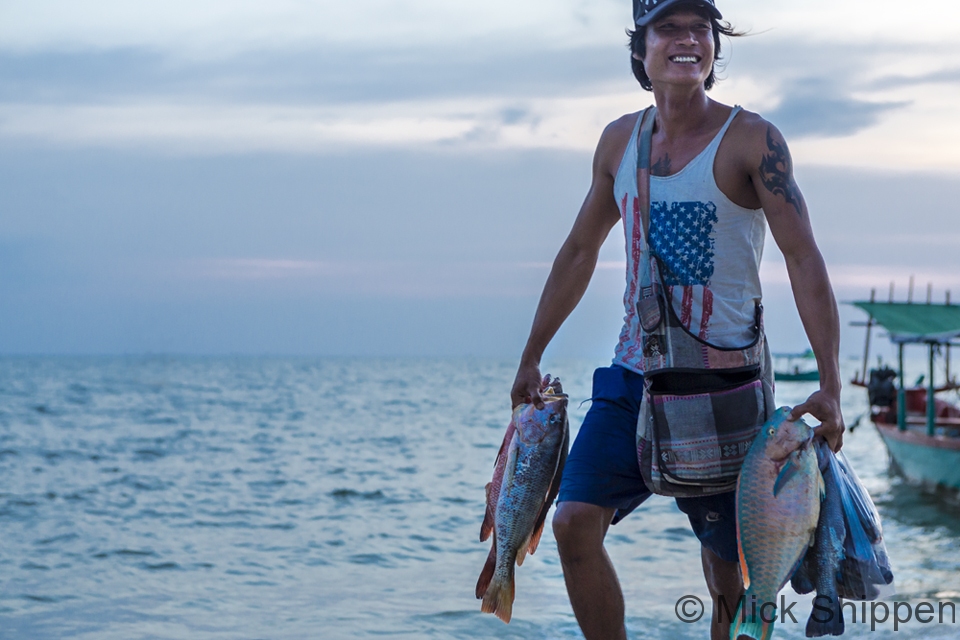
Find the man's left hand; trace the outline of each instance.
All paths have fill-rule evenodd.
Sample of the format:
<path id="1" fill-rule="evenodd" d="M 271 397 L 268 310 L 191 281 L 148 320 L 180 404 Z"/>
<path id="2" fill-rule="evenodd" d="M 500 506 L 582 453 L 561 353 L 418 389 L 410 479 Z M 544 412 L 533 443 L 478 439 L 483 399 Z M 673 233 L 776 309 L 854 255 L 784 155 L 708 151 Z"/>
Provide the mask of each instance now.
<path id="1" fill-rule="evenodd" d="M 803 415 L 808 413 L 820 420 L 821 424 L 814 429 L 815 435 L 823 437 L 835 453 L 841 449 L 843 442 L 843 435 L 845 427 L 840 407 L 839 393 L 834 394 L 819 390 L 811 395 L 805 402 L 793 408 L 789 417 L 791 421 L 800 419 Z"/>

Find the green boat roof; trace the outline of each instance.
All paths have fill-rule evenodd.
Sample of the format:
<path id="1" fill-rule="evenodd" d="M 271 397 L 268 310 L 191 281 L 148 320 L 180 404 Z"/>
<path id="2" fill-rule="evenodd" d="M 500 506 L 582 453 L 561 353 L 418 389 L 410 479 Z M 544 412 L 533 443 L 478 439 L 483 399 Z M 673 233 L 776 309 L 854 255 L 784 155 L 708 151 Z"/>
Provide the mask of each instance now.
<path id="1" fill-rule="evenodd" d="M 946 342 L 960 335 L 960 305 L 876 302 L 853 302 L 852 304 L 862 309 L 889 332 L 891 340 L 895 342 Z"/>

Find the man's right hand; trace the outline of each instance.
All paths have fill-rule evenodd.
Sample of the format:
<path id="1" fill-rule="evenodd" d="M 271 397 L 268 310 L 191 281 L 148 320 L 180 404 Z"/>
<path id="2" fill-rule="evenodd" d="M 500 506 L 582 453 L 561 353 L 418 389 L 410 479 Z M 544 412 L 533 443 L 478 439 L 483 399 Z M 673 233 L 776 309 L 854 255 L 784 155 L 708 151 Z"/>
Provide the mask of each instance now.
<path id="1" fill-rule="evenodd" d="M 535 363 L 521 363 L 516 376 L 511 392 L 512 408 L 524 403 L 533 403 L 538 409 L 542 409 L 544 405 L 541 396 L 542 377 L 540 372 L 539 365 Z"/>

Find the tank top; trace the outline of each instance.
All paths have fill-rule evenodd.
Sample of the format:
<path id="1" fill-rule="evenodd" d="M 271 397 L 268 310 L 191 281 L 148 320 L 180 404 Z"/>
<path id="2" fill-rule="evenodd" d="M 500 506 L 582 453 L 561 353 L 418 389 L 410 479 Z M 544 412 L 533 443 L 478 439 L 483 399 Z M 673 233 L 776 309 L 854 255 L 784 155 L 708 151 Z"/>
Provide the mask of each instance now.
<path id="1" fill-rule="evenodd" d="M 674 310 L 686 328 L 701 339 L 719 347 L 733 348 L 747 345 L 754 337 L 755 306 L 761 299 L 759 269 L 767 225 L 762 209 L 747 209 L 732 202 L 717 186 L 713 169 L 717 151 L 726 132 L 741 107 L 736 106 L 714 139 L 678 173 L 666 177 L 650 176 L 650 245 L 660 258 L 662 282 L 670 291 Z M 643 232 L 637 188 L 637 149 L 640 120 L 639 116 L 615 178 L 614 191 L 620 210 L 626 241 L 626 287 L 624 299 L 625 318 L 613 362 L 642 374 L 640 329 L 636 306 L 638 295 L 641 262 L 648 250 Z"/>

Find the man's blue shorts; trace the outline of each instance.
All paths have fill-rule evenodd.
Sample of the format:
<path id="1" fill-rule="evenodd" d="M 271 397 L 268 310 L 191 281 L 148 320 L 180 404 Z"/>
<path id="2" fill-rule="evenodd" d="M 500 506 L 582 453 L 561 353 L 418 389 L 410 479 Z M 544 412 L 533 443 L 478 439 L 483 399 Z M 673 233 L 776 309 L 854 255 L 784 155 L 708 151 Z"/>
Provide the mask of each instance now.
<path id="1" fill-rule="evenodd" d="M 593 380 L 592 405 L 586 415 L 566 462 L 557 502 L 574 501 L 618 509 L 611 523 L 616 524 L 651 495 L 642 478 L 636 454 L 636 427 L 643 390 L 643 376 L 617 365 L 595 370 Z M 687 514 L 694 532 L 702 544 L 724 560 L 738 561 L 736 530 L 735 491 L 699 498 L 675 498 L 679 509 Z"/>

